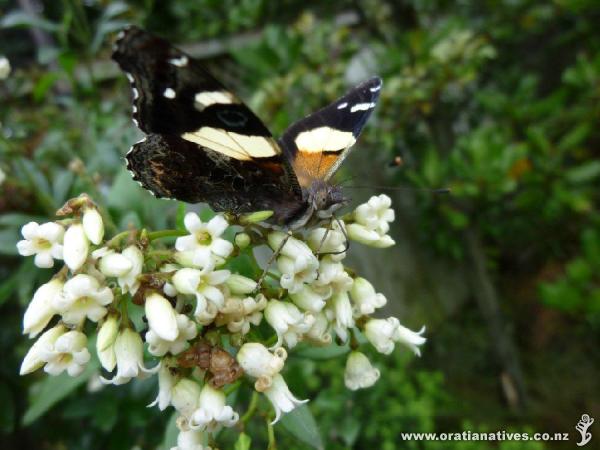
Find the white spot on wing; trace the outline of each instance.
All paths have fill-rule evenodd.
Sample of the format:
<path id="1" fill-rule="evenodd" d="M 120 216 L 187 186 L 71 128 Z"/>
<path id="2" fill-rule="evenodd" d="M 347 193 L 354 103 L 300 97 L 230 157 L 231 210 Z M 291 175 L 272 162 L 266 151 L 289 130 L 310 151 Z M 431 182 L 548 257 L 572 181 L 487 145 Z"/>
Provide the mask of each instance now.
<path id="1" fill-rule="evenodd" d="M 126 76 L 130 83 L 134 83 L 134 77 L 130 74 L 131 73 L 125 72 Z"/>
<path id="2" fill-rule="evenodd" d="M 138 98 L 139 97 L 139 93 L 137 89 L 138 88 L 132 87 L 132 91 L 134 100 Z"/>
<path id="3" fill-rule="evenodd" d="M 337 107 L 337 109 L 343 109 L 347 107 L 349 103 L 345 102 L 340 104 Z"/>
<path id="4" fill-rule="evenodd" d="M 195 95 L 195 102 L 197 106 L 201 110 L 213 104 L 230 104 L 236 101 L 233 95 L 226 91 L 210 91 L 208 92 L 200 92 Z"/>
<path id="5" fill-rule="evenodd" d="M 187 65 L 189 60 L 188 61 L 188 57 L 184 55 L 181 56 L 181 57 L 168 60 L 169 63 L 178 67 L 183 67 Z"/>
<path id="6" fill-rule="evenodd" d="M 350 110 L 352 113 L 357 111 L 366 110 L 370 109 L 375 107 L 376 104 L 373 102 L 369 102 L 371 103 L 361 103 L 353 105 Z"/>
<path id="7" fill-rule="evenodd" d="M 207 127 L 202 127 L 198 131 L 183 134 L 181 138 L 198 144 L 220 153 L 238 160 L 250 160 L 256 158 L 270 157 L 278 154 L 277 148 L 272 139 L 259 136 L 253 136 L 245 135 L 233 132 L 228 132 L 222 129 Z"/>
<path id="8" fill-rule="evenodd" d="M 301 151 L 310 152 L 335 151 L 342 150 L 351 146 L 357 141 L 351 131 L 342 131 L 324 126 L 299 133 L 295 140 L 296 145 Z"/>
<path id="9" fill-rule="evenodd" d="M 175 98 L 176 96 L 176 95 L 175 91 L 171 88 L 166 88 L 163 93 L 164 97 L 171 99 Z"/>
<path id="10" fill-rule="evenodd" d="M 380 90 L 382 86 L 380 83 L 378 86 L 373 87 L 369 89 L 372 92 L 376 92 Z"/>
<path id="11" fill-rule="evenodd" d="M 133 103 L 132 108 L 133 113 L 137 113 L 137 106 L 134 104 Z"/>
<path id="12" fill-rule="evenodd" d="M 120 40 L 125 36 L 125 33 L 122 29 L 117 35 L 117 39 Z"/>

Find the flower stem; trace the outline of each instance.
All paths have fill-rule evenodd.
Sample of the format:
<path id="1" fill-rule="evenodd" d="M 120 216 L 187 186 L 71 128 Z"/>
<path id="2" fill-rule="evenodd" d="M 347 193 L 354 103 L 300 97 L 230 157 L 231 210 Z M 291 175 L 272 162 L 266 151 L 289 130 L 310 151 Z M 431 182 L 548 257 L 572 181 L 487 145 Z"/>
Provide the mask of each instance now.
<path id="1" fill-rule="evenodd" d="M 240 421 L 245 424 L 254 414 L 256 410 L 258 403 L 259 396 L 258 392 L 254 391 L 253 391 L 251 399 L 247 410 L 245 414 L 241 417 Z"/>
<path id="2" fill-rule="evenodd" d="M 161 230 L 159 231 L 149 232 L 147 236 L 150 241 L 157 239 L 165 238 L 170 237 L 176 237 L 183 236 L 189 234 L 186 230 Z"/>
<path id="3" fill-rule="evenodd" d="M 273 425 L 271 423 L 271 417 L 267 415 L 266 420 L 267 424 L 268 442 L 268 450 L 274 450 L 276 449 L 276 445 L 274 429 Z"/>

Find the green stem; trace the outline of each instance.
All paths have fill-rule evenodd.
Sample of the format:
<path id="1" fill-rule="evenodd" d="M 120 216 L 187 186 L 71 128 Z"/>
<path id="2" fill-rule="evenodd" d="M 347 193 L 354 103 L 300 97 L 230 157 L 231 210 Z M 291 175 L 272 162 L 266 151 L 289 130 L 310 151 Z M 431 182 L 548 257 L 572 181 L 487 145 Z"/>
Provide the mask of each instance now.
<path id="1" fill-rule="evenodd" d="M 271 417 L 267 415 L 266 420 L 267 424 L 268 442 L 268 450 L 274 450 L 276 449 L 276 445 L 274 429 L 273 425 L 271 423 Z"/>
<path id="2" fill-rule="evenodd" d="M 241 386 L 241 381 L 239 380 L 233 384 L 228 387 L 229 388 L 224 389 L 224 392 L 226 396 L 229 395 L 236 390 Z"/>
<path id="3" fill-rule="evenodd" d="M 254 414 L 257 408 L 259 397 L 259 393 L 255 391 L 254 390 L 247 410 L 245 414 L 240 419 L 242 423 L 246 423 Z"/>
<path id="4" fill-rule="evenodd" d="M 146 235 L 150 241 L 157 239 L 165 238 L 170 237 L 176 237 L 183 236 L 189 234 L 189 232 L 185 230 L 162 230 L 158 231 L 150 232 Z"/>
<path id="5" fill-rule="evenodd" d="M 117 234 L 106 243 L 107 248 L 108 247 L 114 247 L 118 245 L 121 240 L 130 235 L 133 232 L 130 230 L 126 230 L 128 231 L 123 231 Z"/>

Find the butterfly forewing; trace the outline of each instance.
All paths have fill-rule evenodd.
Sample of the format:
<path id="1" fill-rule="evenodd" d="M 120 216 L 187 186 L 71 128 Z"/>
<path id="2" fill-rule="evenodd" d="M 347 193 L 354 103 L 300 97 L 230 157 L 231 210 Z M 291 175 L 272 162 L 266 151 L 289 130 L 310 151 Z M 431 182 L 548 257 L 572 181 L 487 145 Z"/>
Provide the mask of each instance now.
<path id="1" fill-rule="evenodd" d="M 329 105 L 306 117 L 296 122 L 285 131 L 279 142 L 292 166 L 300 184 L 304 187 L 309 186 L 314 180 L 328 180 L 347 156 L 349 150 L 356 141 L 361 131 L 376 105 L 382 85 L 382 80 L 378 77 L 374 77 L 353 88 L 345 95 Z"/>

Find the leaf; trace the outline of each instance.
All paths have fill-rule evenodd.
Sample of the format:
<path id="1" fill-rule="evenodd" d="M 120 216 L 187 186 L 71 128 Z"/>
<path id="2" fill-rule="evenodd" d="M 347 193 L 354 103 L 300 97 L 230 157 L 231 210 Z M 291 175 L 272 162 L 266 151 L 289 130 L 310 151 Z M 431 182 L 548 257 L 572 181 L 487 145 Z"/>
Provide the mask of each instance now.
<path id="1" fill-rule="evenodd" d="M 48 220 L 42 216 L 38 216 L 20 213 L 8 213 L 6 214 L 0 215 L 0 226 L 8 226 L 19 227 L 19 228 L 29 222 L 34 221 L 40 223 Z"/>
<path id="2" fill-rule="evenodd" d="M 179 431 L 177 427 L 176 421 L 179 413 L 173 412 L 165 428 L 164 436 L 162 444 L 159 447 L 160 450 L 168 450 L 173 447 L 177 446 L 177 439 Z"/>
<path id="3" fill-rule="evenodd" d="M 90 362 L 83 373 L 77 377 L 71 377 L 65 373 L 55 376 L 45 378 L 39 385 L 39 389 L 28 408 L 23 417 L 23 424 L 26 426 L 30 425 L 45 413 L 57 403 L 65 398 L 80 386 L 88 381 L 88 380 L 99 368 L 99 362 L 93 358 Z"/>
<path id="4" fill-rule="evenodd" d="M 15 407 L 12 393 L 7 384 L 3 383 L 4 384 L 0 384 L 0 433 L 4 434 L 8 434 L 12 432 L 14 428 L 15 422 Z"/>
<path id="5" fill-rule="evenodd" d="M 17 255 L 18 253 L 16 243 L 20 240 L 20 236 L 18 230 L 12 228 L 8 229 L 0 230 L 0 254 L 11 255 Z"/>
<path id="6" fill-rule="evenodd" d="M 287 430 L 298 439 L 316 449 L 324 449 L 323 442 L 319 432 L 317 424 L 309 408 L 305 405 L 301 405 L 285 415 L 281 418 L 281 422 L 285 429 Z"/>
<path id="7" fill-rule="evenodd" d="M 16 10 L 17 11 L 12 11 L 4 16 L 0 22 L 0 28 L 8 28 L 20 26 L 28 26 L 34 28 L 38 28 L 50 32 L 58 31 L 61 27 L 56 23 L 42 19 L 39 17 L 28 14 L 22 11 Z"/>
<path id="8" fill-rule="evenodd" d="M 327 360 L 337 358 L 346 354 L 350 351 L 348 345 L 341 346 L 333 344 L 323 347 L 305 346 L 299 346 L 294 353 L 294 357 L 299 357 L 314 360 Z"/>
<path id="9" fill-rule="evenodd" d="M 185 219 L 186 211 L 186 204 L 183 202 L 179 202 L 177 203 L 176 224 L 176 228 L 179 230 L 185 230 L 184 217 Z"/>
<path id="10" fill-rule="evenodd" d="M 17 272 L 4 281 L 0 284 L 0 306 L 11 296 L 16 289 L 18 285 L 19 281 L 19 273 Z"/>
<path id="11" fill-rule="evenodd" d="M 53 197 L 55 204 L 59 205 L 66 202 L 69 191 L 74 180 L 75 174 L 68 170 L 63 170 L 58 173 L 54 176 L 53 191 Z"/>
<path id="12" fill-rule="evenodd" d="M 251 442 L 251 438 L 246 434 L 242 432 L 239 436 L 234 446 L 234 450 L 249 450 L 250 448 Z"/>
<path id="13" fill-rule="evenodd" d="M 591 182 L 596 178 L 600 176 L 600 161 L 591 161 L 575 167 L 568 170 L 565 175 L 567 179 L 573 183 L 580 183 Z"/>

